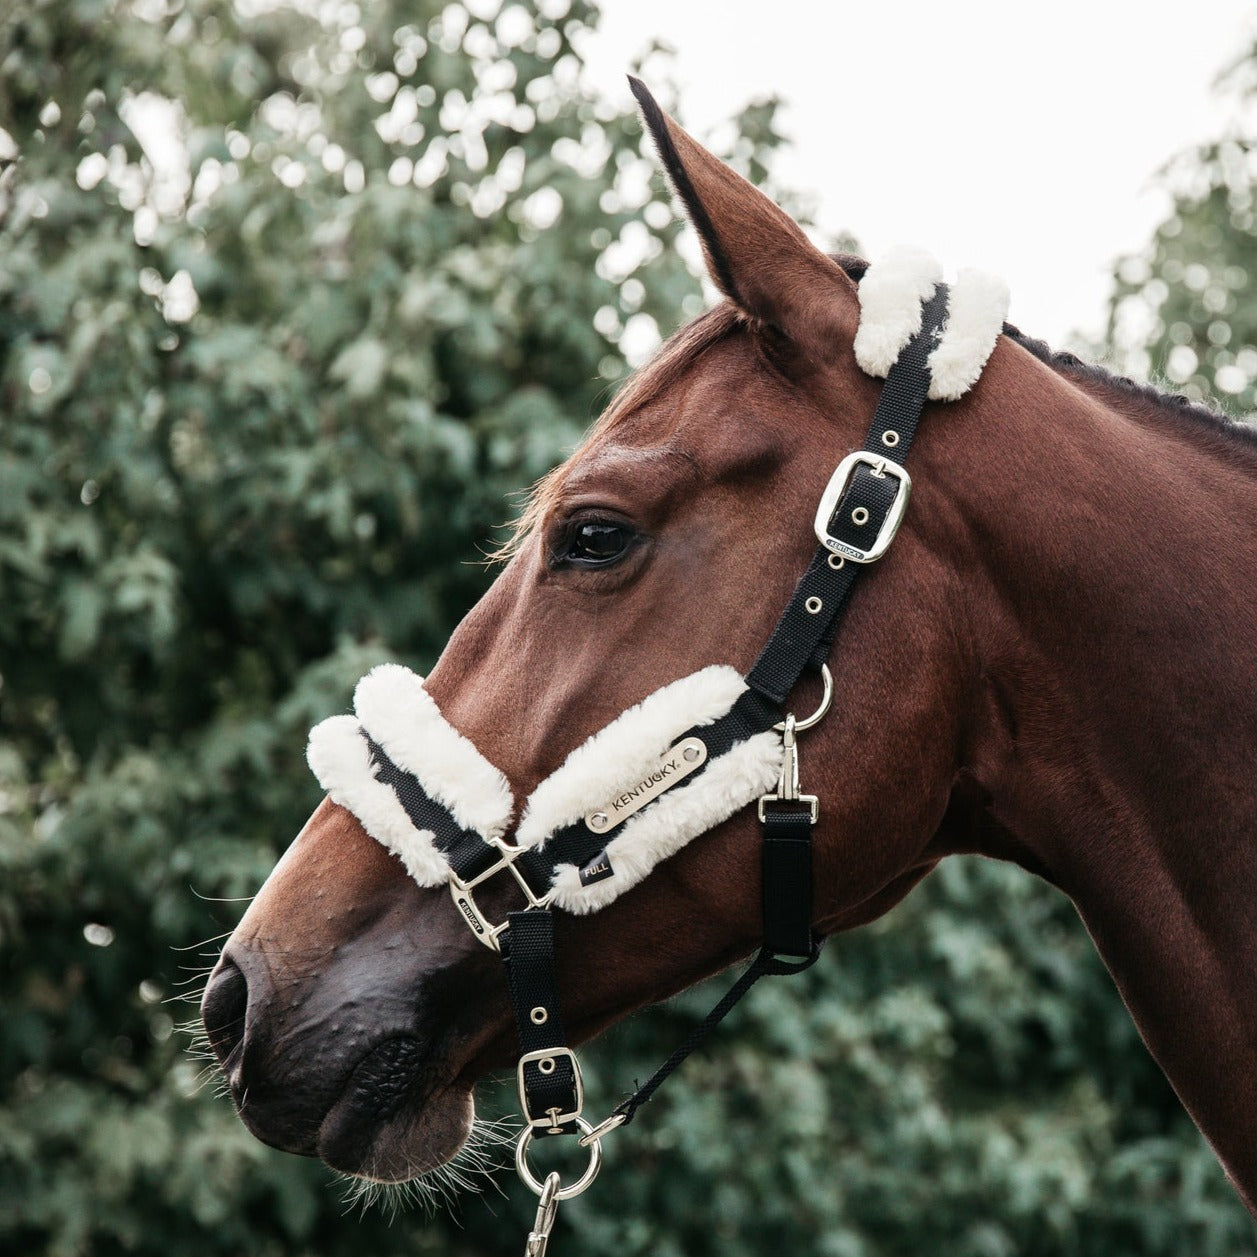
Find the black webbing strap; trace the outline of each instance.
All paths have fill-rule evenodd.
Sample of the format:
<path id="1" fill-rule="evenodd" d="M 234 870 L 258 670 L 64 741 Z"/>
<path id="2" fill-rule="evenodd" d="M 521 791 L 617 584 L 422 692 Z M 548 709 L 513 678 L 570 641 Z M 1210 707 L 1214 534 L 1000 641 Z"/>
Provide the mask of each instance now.
<path id="1" fill-rule="evenodd" d="M 702 765 L 685 779 L 687 785 L 698 778 L 713 761 L 750 737 L 773 727 L 781 718 L 780 709 L 749 688 L 738 699 L 728 713 L 707 725 L 692 727 L 678 739 L 699 738 L 707 747 L 707 757 Z M 588 865 L 603 852 L 616 833 L 612 830 L 594 835 L 582 819 L 555 832 L 537 854 L 551 874 L 560 864 L 571 864 L 580 869 Z"/>
<path id="2" fill-rule="evenodd" d="M 392 788 L 415 828 L 433 833 L 435 846 L 445 855 L 456 875 L 468 882 L 489 868 L 499 858 L 499 853 L 478 833 L 461 827 L 446 807 L 432 800 L 416 777 L 396 764 L 376 741 L 363 729 L 370 754 L 373 774 L 376 780 Z"/>
<path id="3" fill-rule="evenodd" d="M 766 952 L 781 957 L 804 957 L 813 954 L 812 911 L 812 819 L 809 806 L 797 803 L 778 802 L 765 807 L 762 817 L 762 887 L 763 947 Z"/>
<path id="4" fill-rule="evenodd" d="M 758 955 L 716 1006 L 659 1069 L 614 1111 L 625 1125 L 670 1074 L 702 1043 L 761 976 L 800 972 L 816 961 L 822 941 L 812 933 L 812 803 L 784 793 L 761 800 L 764 943 Z M 558 1134 L 575 1132 L 582 1100 L 579 1066 L 565 1041 L 556 988 L 552 913 L 546 908 L 510 913 L 499 943 L 506 966 L 521 1052 L 519 1074 L 524 1116 L 535 1131 Z M 681 736 L 701 738 L 709 750 L 705 766 L 740 742 L 777 724 L 785 702 L 806 668 L 819 668 L 824 662 L 862 564 L 819 547 L 747 679 L 749 688 L 725 717 Z M 914 438 L 931 382 L 927 363 L 946 315 L 947 289 L 941 285 L 923 307 L 922 325 L 889 372 L 863 449 L 869 454 L 900 462 Z M 376 778 L 392 787 L 416 828 L 430 831 L 458 877 L 468 882 L 502 860 L 502 852 L 479 836 L 458 826 L 447 809 L 431 800 L 415 777 L 401 769 L 368 737 Z M 842 546 L 869 551 L 898 502 L 902 481 L 873 463 L 856 462 L 827 523 L 826 532 Z M 585 867 L 609 842 L 608 834 L 594 835 L 581 820 L 558 831 L 542 846 L 515 856 L 515 864 L 540 898 L 560 863 Z M 782 784 L 794 767 L 790 745 Z"/>
<path id="5" fill-rule="evenodd" d="M 859 572 L 866 565 L 841 558 L 820 545 L 747 679 L 749 685 L 771 702 L 783 704 L 809 664 L 816 666 L 825 659 Z M 933 297 L 924 306 L 921 328 L 891 367 L 863 448 L 870 453 L 901 462 L 914 438 L 930 384 L 928 362 L 946 313 L 947 287 L 939 284 Z M 897 496 L 897 482 L 892 475 L 878 476 L 873 466 L 858 464 L 828 523 L 830 535 L 851 546 L 866 551 L 878 534 Z M 860 509 L 868 514 L 863 524 L 853 518 Z"/>
<path id="6" fill-rule="evenodd" d="M 508 914 L 509 927 L 500 938 L 519 1040 L 521 1092 L 525 1118 L 542 1134 L 573 1133 L 581 1105 L 576 1060 L 566 1042 L 559 1005 L 554 959 L 553 916 L 549 910 L 528 910 Z"/>
<path id="7" fill-rule="evenodd" d="M 812 965 L 819 955 L 823 940 L 813 939 L 807 956 L 798 962 L 774 956 L 767 948 L 761 949 L 748 967 L 717 1004 L 645 1083 L 640 1086 L 613 1110 L 613 1116 L 622 1117 L 620 1125 L 628 1125 L 641 1107 L 651 1099 L 658 1088 L 707 1038 L 761 977 L 799 973 Z"/>
<path id="8" fill-rule="evenodd" d="M 716 1006 L 654 1074 L 613 1111 L 627 1125 L 660 1085 L 707 1037 L 761 977 L 771 974 L 799 973 L 815 962 L 823 941 L 811 931 L 812 882 L 811 803 L 779 798 L 761 805 L 763 890 L 762 895 L 764 943 L 758 955 Z M 771 710 L 783 704 L 806 668 L 823 665 L 861 564 L 844 560 L 823 546 L 817 550 L 770 639 L 747 678 L 752 693 L 759 693 Z M 914 437 L 930 386 L 929 359 L 946 314 L 947 288 L 941 284 L 923 308 L 922 328 L 901 354 L 889 374 L 863 449 L 901 461 Z M 858 463 L 827 524 L 830 535 L 862 550 L 870 549 L 899 493 L 893 476 L 878 476 L 874 467 Z"/>

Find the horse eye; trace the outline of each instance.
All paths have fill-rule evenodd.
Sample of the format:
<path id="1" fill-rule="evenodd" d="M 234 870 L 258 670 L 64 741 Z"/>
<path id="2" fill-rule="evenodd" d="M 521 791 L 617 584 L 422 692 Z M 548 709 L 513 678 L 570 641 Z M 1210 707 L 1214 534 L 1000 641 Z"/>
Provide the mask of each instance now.
<path id="1" fill-rule="evenodd" d="M 586 520 L 576 522 L 569 530 L 566 538 L 556 551 L 554 557 L 556 561 L 586 568 L 607 566 L 623 558 L 633 543 L 636 534 L 628 525 L 611 521 Z"/>

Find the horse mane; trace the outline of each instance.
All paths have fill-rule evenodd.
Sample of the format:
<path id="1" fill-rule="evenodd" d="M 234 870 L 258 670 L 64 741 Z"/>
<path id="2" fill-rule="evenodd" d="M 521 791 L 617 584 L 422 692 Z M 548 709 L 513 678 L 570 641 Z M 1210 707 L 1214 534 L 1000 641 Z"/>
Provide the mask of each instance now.
<path id="1" fill-rule="evenodd" d="M 1238 441 L 1247 447 L 1257 447 L 1257 425 L 1231 416 L 1181 394 L 1167 392 L 1153 384 L 1137 381 L 1116 373 L 1101 365 L 1088 362 L 1068 351 L 1053 351 L 1045 341 L 1031 337 L 1012 324 L 1004 323 L 1003 334 L 1049 367 L 1091 393 L 1099 391 L 1109 395 L 1105 400 L 1127 401 L 1140 410 L 1152 410 L 1171 416 L 1183 416 L 1210 431 Z M 870 264 L 860 258 L 847 254 L 831 254 L 833 258 L 857 284 Z"/>
<path id="2" fill-rule="evenodd" d="M 1207 434 L 1214 434 L 1257 450 L 1257 424 L 1234 418 L 1181 394 L 1169 393 L 1152 384 L 1138 382 L 1065 351 L 1053 351 L 1045 341 L 1031 337 L 1012 324 L 1004 323 L 1002 333 L 1041 362 L 1089 392 L 1108 394 L 1101 400 L 1131 403 L 1136 409 L 1174 417 L 1185 417 Z M 750 322 L 747 316 L 724 300 L 684 326 L 663 344 L 657 354 L 629 377 L 580 444 L 582 449 L 617 426 L 622 420 L 671 387 L 707 350 Z M 559 501 L 566 463 L 548 471 L 530 490 L 522 512 L 510 527 L 509 537 L 487 555 L 489 562 L 508 561 Z M 829 256 L 858 284 L 870 264 L 856 255 L 836 253 Z"/>

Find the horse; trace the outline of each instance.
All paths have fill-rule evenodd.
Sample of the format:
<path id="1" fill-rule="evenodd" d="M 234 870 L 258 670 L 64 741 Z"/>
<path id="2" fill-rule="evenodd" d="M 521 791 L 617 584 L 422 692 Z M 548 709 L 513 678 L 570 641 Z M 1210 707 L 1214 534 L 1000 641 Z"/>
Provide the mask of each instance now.
<path id="1" fill-rule="evenodd" d="M 954 401 L 926 402 L 913 454 L 912 499 L 893 544 L 852 595 L 832 646 L 838 702 L 794 747 L 795 713 L 826 705 L 810 668 L 794 689 L 772 767 L 787 798 L 800 771 L 816 801 L 804 922 L 819 939 L 881 917 L 949 854 L 976 853 L 1016 863 L 1072 899 L 1142 1036 L 1251 1211 L 1257 1204 L 1257 654 L 1257 438 L 1239 424 L 1048 349 L 1003 323 L 975 384 Z M 536 488 L 497 580 L 456 629 L 428 678 L 376 683 L 375 703 L 428 704 L 452 730 L 445 748 L 480 785 L 446 808 L 498 844 L 574 753 L 677 679 L 717 665 L 743 676 L 753 666 L 817 545 L 809 522 L 843 452 L 856 448 L 885 387 L 857 360 L 865 263 L 821 252 L 780 208 L 694 140 L 635 82 L 643 117 L 722 296 L 631 378 L 571 457 Z M 328 796 L 285 852 L 227 942 L 203 996 L 203 1022 L 246 1127 L 264 1142 L 376 1181 L 406 1181 L 455 1157 L 471 1130 L 475 1082 L 518 1058 L 517 1019 L 496 952 L 507 913 L 511 934 L 553 917 L 553 980 L 571 1043 L 733 964 L 763 942 L 763 865 L 754 807 L 741 807 L 656 859 L 644 878 L 591 911 L 551 912 L 517 875 L 453 895 L 418 876 L 358 811 Z M 569 1132 L 580 1107 L 539 1121 Z"/>

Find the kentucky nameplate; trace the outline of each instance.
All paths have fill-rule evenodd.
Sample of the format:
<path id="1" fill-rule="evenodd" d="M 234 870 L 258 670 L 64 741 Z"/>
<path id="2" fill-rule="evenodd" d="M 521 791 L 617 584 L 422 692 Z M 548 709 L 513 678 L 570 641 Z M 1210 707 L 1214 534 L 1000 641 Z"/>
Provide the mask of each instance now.
<path id="1" fill-rule="evenodd" d="M 707 757 L 707 747 L 701 739 L 693 736 L 678 743 L 665 752 L 653 769 L 644 774 L 641 780 L 608 802 L 586 814 L 584 818 L 586 826 L 595 834 L 603 834 L 615 828 L 700 767 Z"/>

